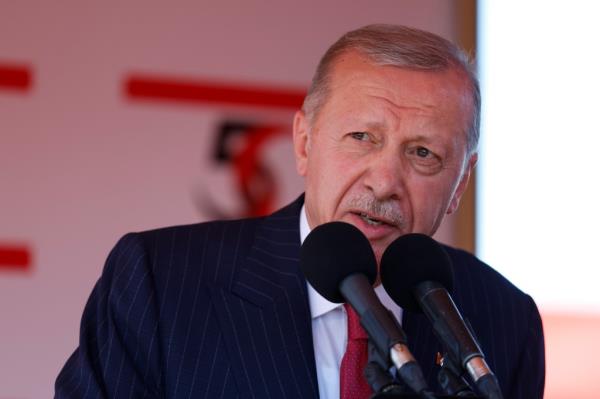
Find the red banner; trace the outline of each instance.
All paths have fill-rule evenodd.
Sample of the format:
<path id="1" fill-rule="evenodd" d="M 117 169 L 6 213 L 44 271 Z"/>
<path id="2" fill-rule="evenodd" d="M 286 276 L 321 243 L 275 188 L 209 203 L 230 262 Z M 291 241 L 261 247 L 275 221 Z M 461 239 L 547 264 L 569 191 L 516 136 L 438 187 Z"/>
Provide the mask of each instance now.
<path id="1" fill-rule="evenodd" d="M 212 81 L 184 80 L 177 78 L 173 78 L 142 76 L 132 76 L 125 81 L 125 90 L 128 97 L 194 103 L 212 103 L 219 104 L 297 109 L 301 108 L 306 91 L 302 89 L 296 89 L 269 87 L 247 84 L 216 83 Z"/>
<path id="2" fill-rule="evenodd" d="M 31 254 L 29 249 L 23 246 L 17 246 L 1 245 L 0 243 L 0 270 L 4 269 L 25 270 L 29 269 L 31 265 Z"/>
<path id="3" fill-rule="evenodd" d="M 5 88 L 22 91 L 26 91 L 30 88 L 32 84 L 31 71 L 27 67 L 19 66 L 12 65 L 0 64 L 0 89 Z"/>

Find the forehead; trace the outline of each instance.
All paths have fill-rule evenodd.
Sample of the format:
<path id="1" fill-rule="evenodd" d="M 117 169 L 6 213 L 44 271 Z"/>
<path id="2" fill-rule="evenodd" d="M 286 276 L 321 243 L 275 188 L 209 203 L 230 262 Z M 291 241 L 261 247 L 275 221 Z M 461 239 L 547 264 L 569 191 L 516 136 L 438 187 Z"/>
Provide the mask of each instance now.
<path id="1" fill-rule="evenodd" d="M 338 56 L 330 69 L 327 100 L 322 108 L 332 111 L 346 112 L 353 108 L 360 112 L 365 107 L 371 107 L 366 111 L 380 111 L 384 109 L 401 112 L 411 112 L 427 117 L 441 119 L 452 119 L 457 130 L 465 133 L 470 123 L 473 107 L 468 77 L 465 73 L 456 69 L 449 69 L 437 71 L 426 71 L 385 65 L 385 66 L 376 65 L 366 57 L 356 52 L 349 52 Z"/>

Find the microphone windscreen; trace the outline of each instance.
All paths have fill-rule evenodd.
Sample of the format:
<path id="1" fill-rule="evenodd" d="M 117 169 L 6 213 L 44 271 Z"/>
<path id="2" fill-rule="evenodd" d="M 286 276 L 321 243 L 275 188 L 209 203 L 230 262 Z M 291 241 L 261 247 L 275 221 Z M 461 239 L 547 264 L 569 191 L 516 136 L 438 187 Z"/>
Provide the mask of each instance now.
<path id="1" fill-rule="evenodd" d="M 440 244 L 427 235 L 414 233 L 401 236 L 389 245 L 382 257 L 380 271 L 382 283 L 389 296 L 402 308 L 410 311 L 419 312 L 420 308 L 413 293 L 414 288 L 419 284 L 426 281 L 432 281 L 440 283 L 448 292 L 452 292 L 453 286 L 452 264 L 448 254 Z"/>
<path id="2" fill-rule="evenodd" d="M 332 222 L 320 225 L 313 229 L 303 242 L 300 253 L 300 267 L 307 280 L 318 293 L 328 300 L 335 303 L 341 303 L 346 302 L 339 290 L 339 285 L 347 276 L 357 273 L 365 275 L 371 284 L 375 282 L 377 271 L 375 256 L 368 240 L 360 230 L 353 225 L 343 222 Z"/>

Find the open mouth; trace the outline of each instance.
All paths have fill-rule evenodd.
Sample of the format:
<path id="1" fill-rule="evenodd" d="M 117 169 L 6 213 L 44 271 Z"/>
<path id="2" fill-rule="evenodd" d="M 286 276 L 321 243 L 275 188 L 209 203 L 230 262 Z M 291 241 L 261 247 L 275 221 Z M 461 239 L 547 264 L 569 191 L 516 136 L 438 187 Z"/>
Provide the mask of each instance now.
<path id="1" fill-rule="evenodd" d="M 358 213 L 358 214 L 368 225 L 375 226 L 379 226 L 383 224 L 385 224 L 386 223 L 382 221 L 369 216 L 365 213 Z"/>

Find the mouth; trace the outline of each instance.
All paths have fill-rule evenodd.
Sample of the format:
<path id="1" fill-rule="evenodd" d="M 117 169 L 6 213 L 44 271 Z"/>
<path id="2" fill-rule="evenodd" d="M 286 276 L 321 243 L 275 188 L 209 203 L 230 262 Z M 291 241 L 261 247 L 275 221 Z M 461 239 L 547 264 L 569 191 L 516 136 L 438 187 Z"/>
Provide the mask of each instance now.
<path id="1" fill-rule="evenodd" d="M 354 211 L 353 214 L 354 214 L 364 221 L 367 225 L 375 227 L 382 226 L 396 226 L 393 222 L 376 215 L 369 214 L 365 212 L 361 211 Z"/>
<path id="2" fill-rule="evenodd" d="M 369 241 L 377 257 L 381 255 L 391 240 L 400 234 L 399 225 L 379 214 L 368 213 L 362 210 L 356 210 L 351 212 L 350 212 L 346 221 L 350 222 L 360 230 Z"/>
<path id="3" fill-rule="evenodd" d="M 375 218 L 371 217 L 365 213 L 359 213 L 358 215 L 369 225 L 374 226 L 378 226 L 383 224 L 384 222 Z"/>

